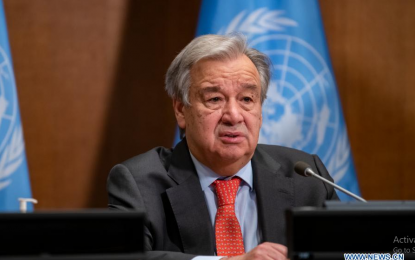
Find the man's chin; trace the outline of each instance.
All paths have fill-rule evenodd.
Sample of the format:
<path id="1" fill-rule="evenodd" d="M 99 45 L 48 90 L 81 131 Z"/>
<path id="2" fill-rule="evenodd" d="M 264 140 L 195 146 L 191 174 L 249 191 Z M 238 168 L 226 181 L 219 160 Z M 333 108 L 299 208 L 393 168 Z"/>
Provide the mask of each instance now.
<path id="1" fill-rule="evenodd" d="M 246 149 L 238 149 L 237 147 L 233 147 L 233 148 L 223 150 L 219 153 L 219 157 L 221 160 L 229 162 L 229 163 L 237 161 L 243 159 L 243 158 L 248 156 L 249 153 L 247 153 Z"/>

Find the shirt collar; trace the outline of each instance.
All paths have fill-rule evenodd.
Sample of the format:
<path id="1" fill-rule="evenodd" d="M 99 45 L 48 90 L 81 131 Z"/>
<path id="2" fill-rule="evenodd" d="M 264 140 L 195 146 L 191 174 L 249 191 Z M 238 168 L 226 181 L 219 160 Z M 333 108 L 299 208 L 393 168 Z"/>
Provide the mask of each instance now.
<path id="1" fill-rule="evenodd" d="M 203 191 L 207 188 L 217 179 L 223 179 L 223 176 L 220 175 L 216 173 L 209 168 L 198 161 L 189 150 L 191 157 L 196 169 L 199 179 L 201 187 Z M 226 178 L 224 179 L 228 179 L 232 177 L 237 176 L 243 180 L 250 188 L 251 191 L 253 188 L 253 174 L 251 162 L 250 160 L 246 165 L 239 170 L 235 175 Z"/>

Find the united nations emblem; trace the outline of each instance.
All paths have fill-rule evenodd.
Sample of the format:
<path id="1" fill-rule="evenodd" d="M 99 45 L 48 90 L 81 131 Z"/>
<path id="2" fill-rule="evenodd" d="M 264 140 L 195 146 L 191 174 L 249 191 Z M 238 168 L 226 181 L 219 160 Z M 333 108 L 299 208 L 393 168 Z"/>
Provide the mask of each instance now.
<path id="1" fill-rule="evenodd" d="M 16 171 L 22 163 L 24 159 L 24 144 L 22 132 L 22 129 L 18 121 L 17 98 L 15 82 L 12 66 L 10 61 L 4 49 L 0 45 L 0 191 L 12 183 L 11 177 Z"/>
<path id="2" fill-rule="evenodd" d="M 250 13 L 243 11 L 233 18 L 227 28 L 222 28 L 219 33 L 225 34 L 235 31 L 244 33 L 248 38 L 250 46 L 266 54 L 271 58 L 273 65 L 272 69 L 273 75 L 268 91 L 266 100 L 263 105 L 263 123 L 260 133 L 259 143 L 276 144 L 303 150 L 310 153 L 317 154 L 321 157 L 335 181 L 339 181 L 348 170 L 350 162 L 350 149 L 344 124 L 341 119 L 341 113 L 336 90 L 336 86 L 330 69 L 321 54 L 307 42 L 300 38 L 284 33 L 285 28 L 300 26 L 297 22 L 284 16 L 284 10 L 269 10 L 265 8 L 260 8 Z"/>

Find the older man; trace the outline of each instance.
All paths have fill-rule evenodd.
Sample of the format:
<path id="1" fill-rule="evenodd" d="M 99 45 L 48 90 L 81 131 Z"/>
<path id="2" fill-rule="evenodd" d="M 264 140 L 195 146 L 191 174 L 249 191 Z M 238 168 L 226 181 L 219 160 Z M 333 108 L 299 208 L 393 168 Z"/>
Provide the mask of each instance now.
<path id="1" fill-rule="evenodd" d="M 264 54 L 247 47 L 244 37 L 237 35 L 220 36 L 208 35 L 196 38 L 184 48 L 171 64 L 166 76 L 166 90 L 171 97 L 178 125 L 185 133 L 185 138 L 173 149 L 158 147 L 114 167 L 111 171 L 108 181 L 109 207 L 122 210 L 135 209 L 146 211 L 148 221 L 145 226 L 145 236 L 146 259 L 220 259 L 224 257 L 231 259 L 285 259 L 287 253 L 285 237 L 285 209 L 297 206 L 321 206 L 325 200 L 338 199 L 332 188 L 317 180 L 304 178 L 295 174 L 293 170 L 295 162 L 304 161 L 325 178 L 331 178 L 319 158 L 294 149 L 275 146 L 257 144 L 262 120 L 262 104 L 266 96 L 270 75 L 269 60 Z"/>

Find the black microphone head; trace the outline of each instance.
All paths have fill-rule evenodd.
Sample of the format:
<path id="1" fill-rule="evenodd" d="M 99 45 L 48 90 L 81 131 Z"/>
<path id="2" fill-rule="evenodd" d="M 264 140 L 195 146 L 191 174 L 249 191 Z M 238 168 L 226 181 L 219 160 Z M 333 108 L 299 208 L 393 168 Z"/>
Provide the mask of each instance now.
<path id="1" fill-rule="evenodd" d="M 307 168 L 308 168 L 312 169 L 311 168 L 307 163 L 300 161 L 298 161 L 294 166 L 294 170 L 296 173 L 306 177 L 307 177 L 311 175 L 306 172 Z"/>

